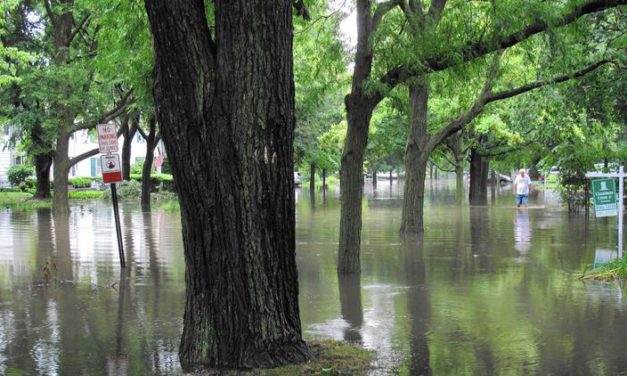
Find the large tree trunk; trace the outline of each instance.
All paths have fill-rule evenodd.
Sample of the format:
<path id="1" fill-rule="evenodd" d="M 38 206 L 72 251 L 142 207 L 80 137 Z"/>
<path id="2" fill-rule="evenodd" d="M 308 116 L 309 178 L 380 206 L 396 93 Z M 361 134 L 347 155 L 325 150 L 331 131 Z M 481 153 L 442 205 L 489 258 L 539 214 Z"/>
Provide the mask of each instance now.
<path id="1" fill-rule="evenodd" d="M 427 127 L 428 97 L 428 83 L 424 82 L 420 84 L 412 84 L 409 89 L 410 95 L 410 133 L 405 152 L 406 178 L 404 190 L 404 197 L 400 232 L 403 234 L 418 234 L 424 231 L 423 219 L 424 201 L 424 192 L 426 173 L 430 150 L 428 150 L 426 145 L 428 140 Z"/>
<path id="2" fill-rule="evenodd" d="M 237 0 L 228 2 L 215 2 L 215 24 L 216 42 L 212 40 L 202 1 L 170 0 L 146 0 L 155 51 L 155 95 L 158 122 L 168 153 L 180 200 L 186 268 L 186 301 L 183 332 L 179 353 L 183 371 L 188 372 L 199 366 L 226 368 L 272 367 L 288 363 L 305 361 L 312 356 L 302 339 L 298 301 L 298 283 L 295 259 L 295 235 L 293 166 L 294 88 L 292 69 L 292 1 Z"/>
<path id="3" fill-rule="evenodd" d="M 40 199 L 46 199 L 51 197 L 50 186 L 50 171 L 52 164 L 52 157 L 49 155 L 36 155 L 34 159 L 35 159 L 36 187 L 36 191 L 34 197 Z"/>
<path id="4" fill-rule="evenodd" d="M 149 132 L 146 139 L 146 153 L 142 170 L 141 197 L 141 207 L 144 212 L 151 210 L 151 191 L 152 189 L 151 176 L 154 157 L 154 150 L 158 142 L 157 133 L 156 120 L 154 116 L 151 116 L 148 121 L 149 127 Z"/>
<path id="5" fill-rule="evenodd" d="M 122 121 L 121 128 L 122 126 L 123 143 L 121 159 L 122 159 L 122 172 L 124 180 L 128 181 L 130 180 L 131 160 L 130 162 L 131 154 L 131 147 L 133 139 L 137 131 L 138 124 L 138 116 L 134 116 L 129 127 L 129 120 L 128 116 L 123 116 Z"/>
<path id="6" fill-rule="evenodd" d="M 348 325 L 344 328 L 344 340 L 351 343 L 362 344 L 363 340 L 361 333 L 361 328 L 363 324 L 363 311 L 361 293 L 360 274 L 338 274 L 339 292 L 340 297 L 341 315 Z"/>
<path id="7" fill-rule="evenodd" d="M 372 108 L 366 105 L 362 99 L 348 94 L 346 101 L 348 127 L 344 150 L 341 160 L 340 180 L 341 202 L 340 233 L 337 270 L 341 273 L 360 273 L 360 245 L 362 210 L 363 176 L 363 164 L 368 135 L 368 128 L 372 113 Z"/>
<path id="8" fill-rule="evenodd" d="M 471 149 L 470 162 L 470 178 L 469 199 L 470 205 L 487 205 L 487 191 L 489 168 L 489 164 L 487 158 L 481 155 L 475 148 Z"/>

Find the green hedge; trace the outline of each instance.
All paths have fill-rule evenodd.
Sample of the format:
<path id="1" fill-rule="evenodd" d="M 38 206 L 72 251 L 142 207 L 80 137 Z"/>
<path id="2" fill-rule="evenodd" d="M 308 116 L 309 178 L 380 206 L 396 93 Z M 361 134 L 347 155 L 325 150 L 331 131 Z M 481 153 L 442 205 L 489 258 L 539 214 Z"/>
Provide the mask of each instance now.
<path id="1" fill-rule="evenodd" d="M 71 199 L 94 199 L 103 198 L 104 191 L 72 191 L 68 193 L 68 197 Z"/>
<path id="2" fill-rule="evenodd" d="M 174 192 L 176 189 L 174 181 L 172 175 L 168 174 L 151 174 L 151 192 L 157 192 L 160 190 L 162 190 Z M 131 180 L 141 182 L 142 178 L 141 174 L 131 174 L 130 176 Z"/>
<path id="3" fill-rule="evenodd" d="M 73 187 L 78 189 L 81 188 L 88 188 L 90 187 L 93 180 L 91 177 L 82 177 L 78 177 L 70 178 L 68 181 Z"/>

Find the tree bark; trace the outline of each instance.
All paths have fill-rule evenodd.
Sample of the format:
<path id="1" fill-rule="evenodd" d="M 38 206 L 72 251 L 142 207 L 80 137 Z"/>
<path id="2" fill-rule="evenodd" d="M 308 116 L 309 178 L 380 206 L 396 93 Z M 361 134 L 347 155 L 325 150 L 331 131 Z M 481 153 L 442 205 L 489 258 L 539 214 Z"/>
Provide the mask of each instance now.
<path id="1" fill-rule="evenodd" d="M 464 177 L 464 164 L 463 141 L 463 131 L 460 130 L 454 137 L 453 142 L 453 152 L 455 165 L 456 183 L 456 201 L 459 205 L 463 203 L 464 191 L 464 187 L 463 183 Z"/>
<path id="2" fill-rule="evenodd" d="M 68 188 L 68 175 L 70 167 L 70 160 L 68 155 L 69 147 L 69 141 L 71 133 L 65 127 L 59 130 L 56 142 L 56 146 L 54 154 L 54 166 L 53 175 L 54 187 L 53 210 L 55 217 L 60 216 L 67 216 L 69 213 Z"/>
<path id="3" fill-rule="evenodd" d="M 363 178 L 362 174 L 364 157 L 367 141 L 369 124 L 372 114 L 372 109 L 359 97 L 348 95 L 346 99 L 348 126 L 344 150 L 341 160 L 340 180 L 341 198 L 341 210 L 338 261 L 337 269 L 339 273 L 360 273 L 360 245 L 362 210 Z"/>
<path id="4" fill-rule="evenodd" d="M 374 169 L 372 171 L 372 183 L 373 189 L 376 189 L 378 181 L 377 176 L 377 171 L 378 170 Z"/>
<path id="5" fill-rule="evenodd" d="M 52 164 L 52 157 L 49 155 L 36 155 L 34 159 L 35 159 L 36 187 L 36 191 L 34 197 L 38 199 L 46 199 L 51 197 L 50 184 L 50 171 Z"/>
<path id="6" fill-rule="evenodd" d="M 471 149 L 470 162 L 470 178 L 469 199 L 470 205 L 487 205 L 487 183 L 489 170 L 489 166 L 487 158 L 480 155 L 480 154 L 475 148 Z"/>
<path id="7" fill-rule="evenodd" d="M 177 192 L 180 200 L 186 268 L 186 301 L 183 332 L 179 353 L 183 370 L 188 373 L 201 365 L 215 369 L 269 367 L 308 360 L 311 356 L 302 338 L 298 302 L 298 283 L 295 256 L 294 182 L 293 176 L 294 90 L 292 67 L 292 1 L 237 0 L 228 2 L 215 1 L 215 29 L 217 40 L 213 41 L 202 1 L 168 0 L 146 0 L 155 53 L 155 95 L 158 122 L 177 184 Z"/>
<path id="8" fill-rule="evenodd" d="M 123 179 L 130 182 L 131 160 L 130 162 L 131 154 L 131 147 L 133 139 L 137 131 L 138 123 L 137 125 L 139 119 L 138 116 L 134 116 L 132 120 L 130 120 L 130 128 L 129 125 L 129 116 L 124 116 L 121 123 L 123 139 L 122 156 L 122 169 Z"/>
<path id="9" fill-rule="evenodd" d="M 316 164 L 315 162 L 311 162 L 310 165 L 310 192 L 315 192 L 315 187 L 316 169 Z"/>
<path id="10" fill-rule="evenodd" d="M 322 169 L 322 185 L 323 191 L 326 190 L 326 177 L 327 173 L 326 169 Z"/>
<path id="11" fill-rule="evenodd" d="M 158 142 L 157 133 L 156 120 L 154 116 L 151 116 L 148 121 L 149 127 L 149 132 L 146 138 L 146 153 L 142 170 L 141 197 L 141 205 L 142 211 L 147 212 L 151 210 L 151 191 L 152 189 L 151 176 L 154 157 L 154 150 Z"/>
<path id="12" fill-rule="evenodd" d="M 428 159 L 431 151 L 427 146 L 428 141 L 427 124 L 428 100 L 429 93 L 428 82 L 423 81 L 409 86 L 410 104 L 410 133 L 405 154 L 406 176 L 400 233 L 405 234 L 421 234 L 424 230 L 423 220 L 424 200 L 424 190 Z"/>

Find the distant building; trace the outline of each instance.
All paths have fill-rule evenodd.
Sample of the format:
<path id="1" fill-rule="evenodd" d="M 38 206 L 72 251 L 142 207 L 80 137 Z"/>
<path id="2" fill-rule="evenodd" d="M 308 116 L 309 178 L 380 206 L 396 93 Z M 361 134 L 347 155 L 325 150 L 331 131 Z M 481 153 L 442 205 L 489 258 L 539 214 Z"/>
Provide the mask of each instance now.
<path id="1" fill-rule="evenodd" d="M 14 165 L 23 163 L 24 159 L 22 154 L 11 148 L 8 144 L 11 135 L 13 131 L 13 128 L 8 126 L 3 128 L 0 137 L 0 188 L 5 188 L 10 186 L 8 179 L 8 170 Z"/>

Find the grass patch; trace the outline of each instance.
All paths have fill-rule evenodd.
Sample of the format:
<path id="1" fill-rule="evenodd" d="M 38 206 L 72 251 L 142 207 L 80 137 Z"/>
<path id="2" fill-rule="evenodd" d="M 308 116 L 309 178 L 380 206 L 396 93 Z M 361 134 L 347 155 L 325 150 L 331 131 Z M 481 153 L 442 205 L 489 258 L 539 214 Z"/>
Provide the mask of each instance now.
<path id="1" fill-rule="evenodd" d="M 371 364 L 374 359 L 373 353 L 363 348 L 343 342 L 328 340 L 323 341 L 314 341 L 308 343 L 316 359 L 306 363 L 269 369 L 257 369 L 249 371 L 232 371 L 213 373 L 209 370 L 200 371 L 192 374 L 197 376 L 214 375 L 239 376 L 282 376 L 305 375 L 352 375 L 356 376 L 365 375 L 374 368 Z"/>
<path id="2" fill-rule="evenodd" d="M 180 204 L 178 200 L 170 200 L 164 202 L 159 205 L 159 208 L 164 210 L 167 211 L 176 211 L 180 210 Z"/>
<path id="3" fill-rule="evenodd" d="M 25 210 L 41 208 L 49 208 L 53 205 L 51 200 L 39 200 L 33 199 L 33 195 L 29 193 L 25 192 L 0 192 L 0 207 L 7 208 L 14 210 Z"/>
<path id="4" fill-rule="evenodd" d="M 619 259 L 617 258 L 597 268 L 593 269 L 588 272 L 587 273 L 585 269 L 580 279 L 591 280 L 608 281 L 618 279 L 627 279 L 627 256 L 623 256 L 625 257 Z"/>
<path id="5" fill-rule="evenodd" d="M 77 199 L 81 200 L 88 199 L 98 199 L 103 198 L 104 192 L 102 191 L 70 191 L 68 194 L 69 199 Z"/>

